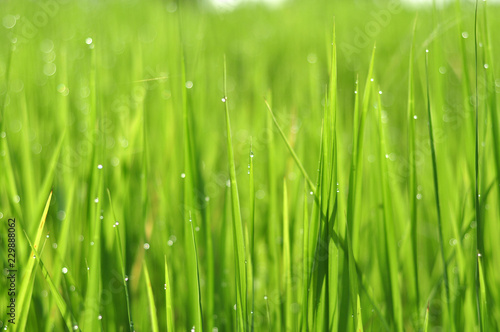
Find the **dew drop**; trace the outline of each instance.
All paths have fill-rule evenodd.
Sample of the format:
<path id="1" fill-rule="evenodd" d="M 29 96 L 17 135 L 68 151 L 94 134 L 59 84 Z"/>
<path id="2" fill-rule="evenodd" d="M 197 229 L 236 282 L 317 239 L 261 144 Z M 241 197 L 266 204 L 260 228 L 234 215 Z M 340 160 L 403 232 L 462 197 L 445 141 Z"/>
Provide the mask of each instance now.
<path id="1" fill-rule="evenodd" d="M 422 199 L 422 195 L 421 194 L 417 194 L 416 197 L 419 201 L 420 200 Z"/>
<path id="2" fill-rule="evenodd" d="M 188 89 L 191 89 L 193 87 L 193 83 L 192 81 L 188 81 L 185 83 L 185 87 Z"/>
<path id="3" fill-rule="evenodd" d="M 62 273 L 65 274 L 68 272 L 68 269 L 65 267 L 62 268 Z"/>
<path id="4" fill-rule="evenodd" d="M 96 197 L 94 200 L 95 203 L 98 203 L 99 201 L 100 200 Z"/>
<path id="5" fill-rule="evenodd" d="M 185 173 L 181 173 L 181 178 L 185 178 L 186 177 Z"/>
<path id="6" fill-rule="evenodd" d="M 87 45 L 93 44 L 92 43 L 93 41 L 91 37 L 87 37 L 85 41 Z"/>
<path id="7" fill-rule="evenodd" d="M 98 318 L 98 320 L 102 320 L 102 315 L 99 315 Z"/>
<path id="8" fill-rule="evenodd" d="M 102 169 L 103 167 L 102 163 L 101 165 L 100 163 L 97 167 L 98 169 Z"/>
<path id="9" fill-rule="evenodd" d="M 414 115 L 413 119 L 414 117 L 415 121 L 417 119 L 417 115 Z"/>
<path id="10" fill-rule="evenodd" d="M 145 250 L 148 250 L 150 247 L 149 243 L 145 243 L 143 247 L 144 247 Z"/>

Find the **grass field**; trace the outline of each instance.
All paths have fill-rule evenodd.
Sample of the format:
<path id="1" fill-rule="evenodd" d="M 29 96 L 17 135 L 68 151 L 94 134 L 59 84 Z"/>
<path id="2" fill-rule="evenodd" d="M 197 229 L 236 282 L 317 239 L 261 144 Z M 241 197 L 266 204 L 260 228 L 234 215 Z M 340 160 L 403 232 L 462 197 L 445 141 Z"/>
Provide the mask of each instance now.
<path id="1" fill-rule="evenodd" d="M 445 6 L 404 7 L 398 1 L 291 1 L 269 8 L 257 3 L 221 10 L 193 1 L 1 1 L 0 5 L 0 238 L 2 277 L 0 281 L 0 327 L 11 331 L 500 331 L 500 277 L 495 262 L 500 262 L 500 126 L 496 101 L 500 88 L 500 36 L 496 32 L 500 7 L 484 2 L 457 1 Z"/>

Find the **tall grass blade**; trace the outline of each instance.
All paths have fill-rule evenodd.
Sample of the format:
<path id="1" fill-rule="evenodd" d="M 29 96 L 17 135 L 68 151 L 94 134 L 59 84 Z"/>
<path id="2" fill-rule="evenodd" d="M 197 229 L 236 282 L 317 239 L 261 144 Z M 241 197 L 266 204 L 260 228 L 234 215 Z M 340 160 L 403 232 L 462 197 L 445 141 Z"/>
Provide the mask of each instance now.
<path id="1" fill-rule="evenodd" d="M 130 329 L 130 331 L 134 331 L 134 328 L 132 316 L 130 298 L 128 288 L 126 273 L 125 268 L 125 261 L 122 246 L 119 224 L 115 214 L 114 207 L 111 197 L 111 193 L 108 187 L 107 191 L 111 209 L 113 218 L 113 224 L 114 222 L 113 228 L 115 228 L 115 233 L 117 244 L 118 253 L 119 261 L 122 277 L 123 284 L 125 292 L 127 311 Z"/>
<path id="2" fill-rule="evenodd" d="M 149 312 L 151 323 L 151 331 L 155 332 L 159 332 L 157 313 L 154 297 L 153 291 L 152 287 L 149 273 L 146 262 L 144 261 L 143 263 L 143 267 L 144 273 L 147 292 L 147 295 L 149 307 Z"/>
<path id="3" fill-rule="evenodd" d="M 21 281 L 17 298 L 17 302 L 19 310 L 18 317 L 18 322 L 13 326 L 15 331 L 25 331 L 30 306 L 33 287 L 36 275 L 35 270 L 37 260 L 33 259 L 36 258 L 35 251 L 39 249 L 40 244 L 52 196 L 52 191 L 51 191 L 47 200 L 45 206 L 42 216 L 38 225 L 38 228 L 32 250 L 25 266 Z"/>
<path id="4" fill-rule="evenodd" d="M 229 110 L 227 98 L 227 73 L 225 57 L 224 58 L 224 86 L 226 127 L 230 178 L 232 209 L 234 239 L 234 243 L 236 260 L 237 282 L 236 286 L 237 294 L 237 301 L 238 327 L 241 331 L 246 331 L 247 327 L 247 312 L 246 308 L 247 298 L 246 253 L 239 198 L 237 184 L 236 173 L 232 141 L 230 121 Z"/>
<path id="5" fill-rule="evenodd" d="M 426 78 L 426 95 L 428 119 L 428 126 L 430 141 L 431 154 L 432 160 L 433 180 L 438 226 L 438 234 L 440 250 L 440 254 L 443 266 L 443 274 L 447 305 L 449 322 L 453 323 L 453 316 L 451 313 L 451 308 L 448 273 L 447 268 L 447 262 L 445 258 L 444 248 L 443 229 L 441 214 L 441 209 L 439 191 L 437 161 L 435 147 L 432 115 L 431 111 L 430 90 L 428 67 L 428 50 L 426 50 L 425 60 Z"/>
<path id="6" fill-rule="evenodd" d="M 174 314 L 172 298 L 171 282 L 170 282 L 168 265 L 166 256 L 164 257 L 165 265 L 165 286 L 166 308 L 166 325 L 167 332 L 173 332 L 175 331 L 174 326 Z"/>

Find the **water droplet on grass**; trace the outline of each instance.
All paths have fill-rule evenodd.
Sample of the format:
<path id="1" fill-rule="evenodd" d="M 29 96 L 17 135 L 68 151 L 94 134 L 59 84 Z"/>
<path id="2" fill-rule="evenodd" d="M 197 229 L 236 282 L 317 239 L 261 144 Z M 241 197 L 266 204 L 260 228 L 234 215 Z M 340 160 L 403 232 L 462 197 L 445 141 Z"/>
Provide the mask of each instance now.
<path id="1" fill-rule="evenodd" d="M 85 43 L 88 45 L 92 44 L 93 41 L 91 37 L 87 37 L 89 38 L 86 38 Z"/>
<path id="2" fill-rule="evenodd" d="M 416 197 L 419 201 L 420 200 L 422 199 L 422 195 L 421 194 L 417 194 Z"/>
<path id="3" fill-rule="evenodd" d="M 463 33 L 462 31 L 462 37 L 465 39 L 467 39 L 469 36 L 468 32 L 464 31 Z"/>
<path id="4" fill-rule="evenodd" d="M 100 163 L 97 167 L 98 169 L 102 169 L 103 167 L 102 163 L 101 165 Z"/>
<path id="5" fill-rule="evenodd" d="M 415 121 L 417 119 L 417 115 L 414 115 L 413 119 L 414 117 Z"/>
<path id="6" fill-rule="evenodd" d="M 143 247 L 144 247 L 145 250 L 148 250 L 150 247 L 149 243 L 145 243 Z"/>
<path id="7" fill-rule="evenodd" d="M 181 173 L 181 178 L 185 178 L 186 177 L 185 173 Z"/>
<path id="8" fill-rule="evenodd" d="M 185 83 L 185 87 L 188 89 L 191 89 L 193 87 L 193 83 L 192 81 L 188 81 Z"/>
<path id="9" fill-rule="evenodd" d="M 98 318 L 98 320 L 102 320 L 102 315 L 99 315 Z"/>
<path id="10" fill-rule="evenodd" d="M 65 274 L 68 272 L 68 269 L 65 267 L 62 268 L 62 273 Z"/>

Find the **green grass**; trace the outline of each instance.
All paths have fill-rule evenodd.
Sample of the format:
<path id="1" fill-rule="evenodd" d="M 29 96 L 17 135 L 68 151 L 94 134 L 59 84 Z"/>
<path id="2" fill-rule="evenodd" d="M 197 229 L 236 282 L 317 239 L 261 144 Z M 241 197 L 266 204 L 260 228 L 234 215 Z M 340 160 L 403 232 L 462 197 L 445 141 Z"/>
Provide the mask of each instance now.
<path id="1" fill-rule="evenodd" d="M 0 278 L 0 327 L 8 331 L 387 331 L 499 331 L 500 277 L 494 264 L 500 260 L 500 186 L 500 124 L 498 114 L 500 36 L 494 33 L 500 7 L 481 1 L 474 3 L 457 0 L 450 5 L 394 8 L 392 2 L 290 1 L 276 7 L 248 3 L 229 11 L 218 11 L 201 1 L 119 1 L 84 2 L 55 0 L 43 2 L 12 1 L 0 3 L 0 240 L 1 253 L 8 253 L 8 218 L 16 218 L 16 324 L 8 323 L 8 254 L 0 254 L 4 278 Z M 359 34 L 367 27 L 372 29 L 365 37 Z"/>

